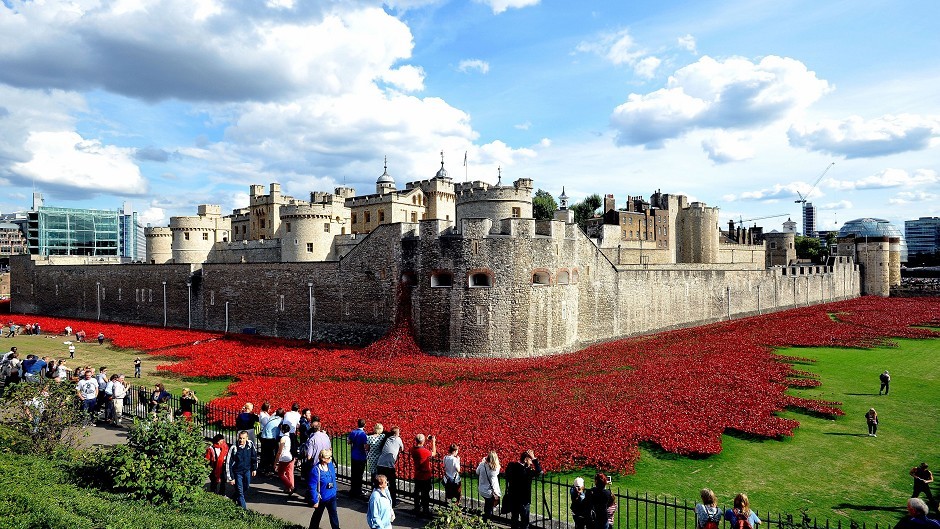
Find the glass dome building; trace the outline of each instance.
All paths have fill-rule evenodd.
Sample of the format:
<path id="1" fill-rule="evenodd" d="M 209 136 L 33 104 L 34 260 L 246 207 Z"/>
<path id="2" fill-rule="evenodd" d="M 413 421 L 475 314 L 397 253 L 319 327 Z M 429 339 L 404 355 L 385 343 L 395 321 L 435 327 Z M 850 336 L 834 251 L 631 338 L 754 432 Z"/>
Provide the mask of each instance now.
<path id="1" fill-rule="evenodd" d="M 840 228 L 838 236 L 840 238 L 851 236 L 858 238 L 864 237 L 879 238 L 900 238 L 900 252 L 901 262 L 906 262 L 908 250 L 906 242 L 902 231 L 885 219 L 869 218 L 862 218 L 848 221 Z"/>

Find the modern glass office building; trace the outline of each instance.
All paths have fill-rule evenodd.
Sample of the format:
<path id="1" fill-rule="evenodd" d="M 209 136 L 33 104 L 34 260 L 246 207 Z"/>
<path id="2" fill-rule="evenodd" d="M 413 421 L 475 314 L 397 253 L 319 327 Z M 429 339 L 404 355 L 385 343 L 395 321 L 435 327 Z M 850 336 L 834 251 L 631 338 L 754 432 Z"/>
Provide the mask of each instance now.
<path id="1" fill-rule="evenodd" d="M 940 251 L 940 217 L 922 217 L 916 220 L 911 220 L 905 221 L 905 238 L 907 239 L 909 252 L 912 254 L 932 254 Z"/>
<path id="2" fill-rule="evenodd" d="M 121 255 L 121 212 L 117 210 L 101 210 L 49 207 L 43 206 L 28 213 L 27 233 L 29 242 L 30 253 L 34 255 L 115 256 Z"/>

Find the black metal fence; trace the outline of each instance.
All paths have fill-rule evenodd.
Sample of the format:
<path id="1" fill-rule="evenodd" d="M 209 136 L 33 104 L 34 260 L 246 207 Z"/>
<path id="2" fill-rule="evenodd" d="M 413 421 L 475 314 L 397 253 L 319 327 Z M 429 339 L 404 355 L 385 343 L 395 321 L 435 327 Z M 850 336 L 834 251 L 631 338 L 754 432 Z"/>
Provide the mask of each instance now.
<path id="1" fill-rule="evenodd" d="M 694 503 L 683 500 L 614 488 L 612 492 L 616 503 L 613 519 L 613 529 L 697 529 Z M 533 482 L 530 510 L 530 522 L 533 526 L 549 529 L 574 527 L 570 505 L 571 484 L 548 477 L 540 477 Z M 201 427 L 207 439 L 221 433 L 229 444 L 234 443 L 237 433 L 234 426 L 238 412 L 232 410 L 200 403 L 193 403 L 191 417 L 182 417 L 179 396 L 172 395 L 163 405 L 177 420 L 189 420 Z M 761 513 L 754 511 L 762 520 L 762 529 L 843 529 L 881 529 L 878 525 L 838 520 L 833 523 L 828 519 L 811 518 L 805 514 Z M 478 489 L 479 481 L 475 470 L 479 461 L 463 462 L 461 506 L 468 511 L 481 512 L 484 503 Z M 133 385 L 129 387 L 123 410 L 124 417 L 145 417 L 159 410 L 151 402 L 152 388 Z M 333 432 L 331 438 L 338 478 L 347 483 L 350 478 L 350 446 L 347 441 L 347 434 Z M 415 497 L 412 460 L 406 452 L 399 457 L 396 466 L 399 496 L 406 499 Z M 441 480 L 443 473 L 442 457 L 436 457 L 432 463 L 435 486 L 431 494 L 431 504 L 445 505 L 443 486 Z M 508 513 L 494 513 L 493 521 L 508 525 L 510 521 Z M 500 487 L 505 495 L 506 489 L 505 480 L 500 475 Z M 722 529 L 730 529 L 729 522 L 723 522 Z"/>

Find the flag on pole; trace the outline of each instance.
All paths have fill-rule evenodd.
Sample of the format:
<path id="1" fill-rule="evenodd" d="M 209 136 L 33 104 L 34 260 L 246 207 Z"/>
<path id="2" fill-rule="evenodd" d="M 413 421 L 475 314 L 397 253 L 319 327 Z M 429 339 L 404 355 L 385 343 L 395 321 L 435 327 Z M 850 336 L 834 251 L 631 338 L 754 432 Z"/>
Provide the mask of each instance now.
<path id="1" fill-rule="evenodd" d="M 462 164 L 466 167 L 468 162 L 467 155 L 467 151 L 465 151 L 464 163 Z"/>

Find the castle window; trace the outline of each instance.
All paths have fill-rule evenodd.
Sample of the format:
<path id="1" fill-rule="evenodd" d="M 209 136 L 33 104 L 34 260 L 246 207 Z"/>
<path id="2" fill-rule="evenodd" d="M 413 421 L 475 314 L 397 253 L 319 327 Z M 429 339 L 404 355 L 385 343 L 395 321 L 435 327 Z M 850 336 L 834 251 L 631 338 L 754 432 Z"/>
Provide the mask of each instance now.
<path id="1" fill-rule="evenodd" d="M 410 216 L 411 218 L 411 222 L 413 223 L 417 222 L 417 213 L 415 212 L 411 212 Z"/>
<path id="2" fill-rule="evenodd" d="M 511 212 L 511 217 L 514 218 L 520 218 L 521 216 L 521 208 L 517 207 L 512 207 Z"/>
<path id="3" fill-rule="evenodd" d="M 285 310 L 285 297 L 282 293 L 282 295 L 279 295 L 279 303 L 278 308 L 280 312 L 284 312 Z"/>
<path id="4" fill-rule="evenodd" d="M 550 275 L 547 271 L 542 270 L 538 270 L 533 272 L 532 277 L 532 285 L 537 285 L 548 286 L 551 284 Z"/>
<path id="5" fill-rule="evenodd" d="M 487 288 L 492 287 L 492 277 L 488 274 L 484 272 L 478 272 L 470 275 L 469 280 L 469 287 L 474 288 Z"/>
<path id="6" fill-rule="evenodd" d="M 184 238 L 185 240 L 189 240 L 190 239 L 190 235 L 189 232 L 184 232 Z"/>
<path id="7" fill-rule="evenodd" d="M 371 222 L 371 214 L 369 211 L 365 211 L 367 212 L 364 212 L 364 222 L 367 223 Z"/>
<path id="8" fill-rule="evenodd" d="M 291 232 L 291 224 L 292 223 L 288 222 L 285 224 L 286 228 L 286 232 L 289 233 Z"/>
<path id="9" fill-rule="evenodd" d="M 313 243 L 307 243 L 307 251 L 308 253 L 312 253 L 313 251 Z"/>
<path id="10" fill-rule="evenodd" d="M 378 221 L 380 222 L 384 222 L 385 218 L 385 215 L 384 210 L 379 210 L 378 213 Z"/>
<path id="11" fill-rule="evenodd" d="M 412 198 L 412 202 L 413 204 L 417 204 L 418 202 L 418 198 L 417 196 L 413 196 Z"/>
<path id="12" fill-rule="evenodd" d="M 323 231 L 326 233 L 329 233 L 330 231 L 330 223 L 326 222 L 328 223 L 324 223 L 323 227 Z"/>
<path id="13" fill-rule="evenodd" d="M 265 219 L 260 219 L 259 222 L 259 226 L 261 229 L 265 229 L 266 225 L 266 223 Z"/>
<path id="14" fill-rule="evenodd" d="M 202 238 L 204 241 L 208 241 L 209 239 L 208 233 L 204 233 L 202 234 Z"/>
<path id="15" fill-rule="evenodd" d="M 216 291 L 212 290 L 210 292 L 210 305 L 213 306 L 215 305 L 215 292 Z"/>
<path id="16" fill-rule="evenodd" d="M 560 271 L 557 275 L 557 281 L 556 279 L 557 284 L 569 284 L 569 273 L 566 271 Z"/>
<path id="17" fill-rule="evenodd" d="M 357 215 L 356 213 L 352 213 L 351 218 L 351 223 L 355 224 L 356 222 L 357 224 Z"/>
<path id="18" fill-rule="evenodd" d="M 776 242 L 770 242 L 770 249 L 774 250 L 777 249 L 777 245 Z"/>
<path id="19" fill-rule="evenodd" d="M 430 284 L 432 288 L 448 288 L 453 286 L 453 273 L 446 271 L 440 271 L 432 273 L 430 280 Z"/>

